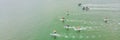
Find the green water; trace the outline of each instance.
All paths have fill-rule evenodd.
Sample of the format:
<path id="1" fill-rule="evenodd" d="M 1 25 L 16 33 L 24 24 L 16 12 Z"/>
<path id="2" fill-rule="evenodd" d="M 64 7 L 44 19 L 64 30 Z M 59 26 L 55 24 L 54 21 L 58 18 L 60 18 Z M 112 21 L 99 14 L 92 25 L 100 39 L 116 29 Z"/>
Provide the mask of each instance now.
<path id="1" fill-rule="evenodd" d="M 71 12 L 69 13 L 74 15 L 67 18 L 69 19 L 73 19 L 77 20 L 76 19 L 80 20 L 82 19 L 87 21 L 95 19 L 94 20 L 94 21 L 99 20 L 97 21 L 101 22 L 103 21 L 98 19 L 101 18 L 101 20 L 104 16 L 108 15 L 111 19 L 116 20 L 115 24 L 116 22 L 118 23 L 120 19 L 119 20 L 120 15 L 119 17 L 120 10 L 116 11 L 103 11 L 95 10 L 91 10 L 87 12 L 82 11 L 80 6 L 79 8 L 77 5 L 77 4 L 81 2 L 81 3 L 86 4 L 104 4 L 115 3 L 119 4 L 120 2 L 119 0 L 96 0 L 98 1 L 92 0 L 0 0 L 0 40 L 53 40 L 52 37 L 51 38 L 49 34 L 53 31 L 52 30 L 56 29 L 60 34 L 64 34 L 65 35 L 67 34 L 65 30 L 61 27 L 64 25 L 60 22 L 59 23 L 59 18 L 65 16 L 64 13 L 68 10 Z M 101 37 L 103 38 L 88 39 L 84 38 L 80 40 L 111 40 L 116 39 L 114 40 L 119 40 L 118 36 L 120 32 L 112 30 L 116 33 L 113 33 L 113 36 L 111 32 L 106 33 L 108 32 L 106 31 L 101 31 L 95 34 L 95 35 L 99 34 L 104 35 L 108 35 L 106 36 Z M 94 33 L 94 31 L 90 31 L 88 32 L 84 31 L 79 35 L 84 35 L 84 37 L 86 33 L 89 36 Z M 72 25 L 76 26 L 80 24 L 84 26 L 87 26 L 81 23 L 75 22 L 66 22 Z M 79 38 L 74 39 L 70 38 L 67 39 L 63 37 L 59 38 L 55 40 L 78 40 Z M 74 32 L 73 30 L 68 33 L 71 33 L 73 35 L 75 34 L 77 37 L 77 34 L 72 32 Z M 115 27 L 119 28 L 118 26 L 120 25 L 116 25 Z M 88 19 L 91 17 L 93 17 L 93 19 Z M 101 32 L 105 32 L 105 34 L 103 33 Z M 97 15 L 98 17 L 94 16 Z M 78 18 L 80 17 L 81 19 Z M 107 28 L 109 27 L 104 27 Z M 118 5 L 117 7 L 119 7 Z M 89 25 L 88 23 L 87 25 Z M 112 28 L 111 26 L 110 28 Z M 105 30 L 107 30 L 106 28 Z M 90 14 L 87 14 L 88 13 Z M 116 14 L 113 14 L 114 13 Z M 79 16 L 76 16 L 77 15 Z M 87 15 L 89 16 L 86 16 Z"/>

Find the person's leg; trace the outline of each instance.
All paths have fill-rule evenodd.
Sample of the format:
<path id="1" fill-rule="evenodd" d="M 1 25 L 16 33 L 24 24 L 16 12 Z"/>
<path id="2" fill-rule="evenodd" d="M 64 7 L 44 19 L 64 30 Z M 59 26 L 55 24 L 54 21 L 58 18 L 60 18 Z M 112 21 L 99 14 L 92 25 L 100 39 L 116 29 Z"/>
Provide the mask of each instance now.
<path id="1" fill-rule="evenodd" d="M 64 20 L 61 21 L 64 23 Z"/>
<path id="2" fill-rule="evenodd" d="M 54 36 L 54 39 L 56 39 L 56 36 Z"/>
<path id="3" fill-rule="evenodd" d="M 81 6 L 81 3 L 79 3 L 78 6 Z"/>
<path id="4" fill-rule="evenodd" d="M 80 30 L 77 31 L 80 32 Z"/>
<path id="5" fill-rule="evenodd" d="M 107 19 L 105 22 L 106 23 L 108 23 Z"/>

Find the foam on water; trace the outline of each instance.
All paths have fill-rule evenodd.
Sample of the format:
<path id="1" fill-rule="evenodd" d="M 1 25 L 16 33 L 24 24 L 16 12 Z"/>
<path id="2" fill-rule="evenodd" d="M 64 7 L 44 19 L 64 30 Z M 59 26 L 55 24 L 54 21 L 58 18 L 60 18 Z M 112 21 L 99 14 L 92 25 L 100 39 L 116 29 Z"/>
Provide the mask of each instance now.
<path id="1" fill-rule="evenodd" d="M 82 34 L 81 36 L 80 34 L 80 38 L 83 38 Z"/>
<path id="2" fill-rule="evenodd" d="M 72 38 L 75 38 L 75 36 L 72 36 Z"/>
<path id="3" fill-rule="evenodd" d="M 66 38 L 68 38 L 67 34 L 65 37 Z"/>
<path id="4" fill-rule="evenodd" d="M 120 10 L 120 9 L 116 8 L 90 8 L 90 10 L 108 10 L 115 11 Z"/>
<path id="5" fill-rule="evenodd" d="M 108 3 L 110 4 L 85 4 L 81 6 L 83 6 L 94 7 L 104 7 L 109 8 L 107 7 L 112 8 L 110 7 L 115 8 L 118 7 L 116 8 L 120 7 L 120 5 L 119 7 L 120 3 L 110 3 L 112 4 Z"/>
<path id="6" fill-rule="evenodd" d="M 116 11 L 120 11 L 120 5 L 119 7 L 120 3 L 110 3 L 108 4 L 84 4 L 81 6 L 86 6 L 90 8 L 90 10 L 103 10 Z"/>
<path id="7" fill-rule="evenodd" d="M 58 34 L 54 34 L 52 33 L 49 35 L 54 36 L 60 37 L 62 35 Z"/>

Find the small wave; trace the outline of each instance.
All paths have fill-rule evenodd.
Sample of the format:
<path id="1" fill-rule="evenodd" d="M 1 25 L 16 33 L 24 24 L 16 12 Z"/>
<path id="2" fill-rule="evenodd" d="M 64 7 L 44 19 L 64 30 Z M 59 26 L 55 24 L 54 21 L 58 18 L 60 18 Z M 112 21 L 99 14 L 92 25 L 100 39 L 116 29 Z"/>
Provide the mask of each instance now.
<path id="1" fill-rule="evenodd" d="M 120 9 L 116 8 L 90 8 L 90 10 L 112 10 L 116 11 L 120 10 Z"/>
<path id="2" fill-rule="evenodd" d="M 120 8 L 120 3 L 114 3 L 112 4 L 85 4 L 81 6 L 83 6 L 94 7 L 104 7 L 115 8 Z"/>

